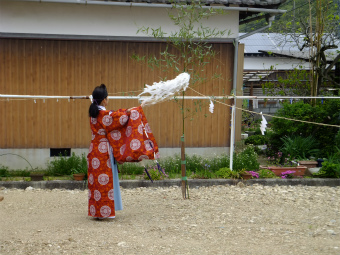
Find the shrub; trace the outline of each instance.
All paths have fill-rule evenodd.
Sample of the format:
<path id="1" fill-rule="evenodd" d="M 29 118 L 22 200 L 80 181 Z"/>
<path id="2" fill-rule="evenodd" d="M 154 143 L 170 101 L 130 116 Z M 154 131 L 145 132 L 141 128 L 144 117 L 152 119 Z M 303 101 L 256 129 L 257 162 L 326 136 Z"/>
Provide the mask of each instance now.
<path id="1" fill-rule="evenodd" d="M 18 177 L 29 177 L 31 172 L 32 171 L 24 170 L 14 170 L 9 172 L 9 176 Z"/>
<path id="2" fill-rule="evenodd" d="M 283 143 L 281 150 L 285 156 L 290 158 L 291 159 L 296 159 L 298 160 L 310 158 L 311 156 L 315 157 L 319 151 L 318 146 L 320 145 L 319 144 L 316 139 L 311 136 L 306 137 L 296 136 L 287 136 L 280 138 Z"/>
<path id="3" fill-rule="evenodd" d="M 208 158 L 204 158 L 198 155 L 186 155 L 186 168 L 188 172 L 194 172 L 198 173 L 206 170 L 208 165 L 210 171 L 215 172 L 221 168 L 229 166 L 230 160 L 228 154 L 223 154 L 215 157 Z M 168 157 L 160 159 L 159 163 L 165 170 L 171 174 L 177 174 L 181 173 L 181 159 L 178 154 L 173 157 Z"/>
<path id="4" fill-rule="evenodd" d="M 250 171 L 259 169 L 258 156 L 256 152 L 255 151 L 254 146 L 250 145 L 240 153 L 236 154 L 237 153 L 234 154 L 233 163 L 233 170 L 235 170 L 239 171 L 243 169 L 247 170 L 245 171 Z"/>
<path id="5" fill-rule="evenodd" d="M 121 174 L 128 175 L 139 175 L 143 174 L 144 170 L 144 167 L 139 165 L 138 163 L 132 163 L 126 162 L 126 163 L 119 165 L 118 164 L 118 168 Z"/>
<path id="6" fill-rule="evenodd" d="M 59 157 L 55 157 L 54 160 L 50 161 L 47 166 L 47 169 L 48 175 L 56 176 L 67 175 L 71 175 L 72 173 L 72 169 L 78 169 L 86 174 L 87 174 L 87 160 L 84 153 L 80 156 L 75 155 L 75 153 L 72 153 L 71 157 L 63 156 L 61 153 Z"/>
<path id="7" fill-rule="evenodd" d="M 323 178 L 340 178 L 340 164 L 334 163 L 327 161 L 326 161 L 322 163 L 322 166 L 319 172 L 313 174 L 314 177 Z"/>
<path id="8" fill-rule="evenodd" d="M 271 121 L 271 127 L 273 131 L 270 141 L 272 147 L 274 151 L 278 151 L 283 144 L 280 138 L 287 136 L 300 136 L 304 137 L 313 136 L 319 143 L 320 152 L 319 156 L 325 157 L 328 152 L 334 152 L 335 138 L 338 132 L 338 128 L 293 121 L 276 118 Z M 320 102 L 314 107 L 307 103 L 300 101 L 292 104 L 284 103 L 282 108 L 278 110 L 277 115 L 278 116 L 300 120 L 335 125 L 340 125 L 339 113 L 340 105 L 340 100 L 335 100 L 327 99 L 322 103 Z"/>
<path id="9" fill-rule="evenodd" d="M 7 167 L 0 165 L 0 177 L 6 177 L 11 176 L 9 174 L 8 167 Z"/>
<path id="10" fill-rule="evenodd" d="M 276 178 L 276 175 L 271 171 L 267 169 L 261 169 L 257 172 L 259 173 L 259 178 Z"/>
<path id="11" fill-rule="evenodd" d="M 250 144 L 255 145 L 262 145 L 266 144 L 268 140 L 266 136 L 260 135 L 251 135 L 253 136 L 249 136 L 246 140 L 245 138 L 245 143 L 246 145 Z"/>
<path id="12" fill-rule="evenodd" d="M 239 179 L 240 177 L 240 175 L 238 171 L 233 171 L 229 168 L 228 167 L 224 167 L 224 168 L 219 169 L 215 174 L 217 177 L 227 179 L 231 178 L 235 179 Z"/>
<path id="13" fill-rule="evenodd" d="M 168 177 L 168 175 L 163 168 L 162 170 L 161 168 L 161 172 L 159 171 L 157 167 L 151 167 L 153 168 L 148 168 L 147 170 L 152 180 L 163 180 L 163 179 Z M 148 178 L 149 180 L 149 176 L 144 172 L 143 178 L 147 180 Z"/>

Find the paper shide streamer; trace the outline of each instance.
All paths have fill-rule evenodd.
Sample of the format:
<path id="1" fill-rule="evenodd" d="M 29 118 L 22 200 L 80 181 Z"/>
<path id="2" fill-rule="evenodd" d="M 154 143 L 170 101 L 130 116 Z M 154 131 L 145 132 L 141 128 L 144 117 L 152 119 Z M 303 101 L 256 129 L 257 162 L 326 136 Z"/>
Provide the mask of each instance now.
<path id="1" fill-rule="evenodd" d="M 265 118 L 262 114 L 262 112 L 260 113 L 262 117 L 262 118 L 260 129 L 263 136 L 265 131 L 266 131 L 267 123 L 267 122 Z"/>
<path id="2" fill-rule="evenodd" d="M 210 100 L 209 109 L 209 110 L 212 114 L 214 110 L 214 102 L 213 104 L 212 100 Z"/>
<path id="3" fill-rule="evenodd" d="M 166 81 L 162 81 L 158 83 L 153 83 L 153 85 L 146 85 L 143 92 L 137 96 L 140 96 L 145 94 L 149 94 L 149 96 L 144 98 L 141 98 L 142 103 L 145 105 L 150 105 L 158 103 L 167 100 L 171 98 L 177 94 L 182 91 L 185 91 L 189 85 L 190 75 L 187 73 L 180 73 L 175 79 Z"/>

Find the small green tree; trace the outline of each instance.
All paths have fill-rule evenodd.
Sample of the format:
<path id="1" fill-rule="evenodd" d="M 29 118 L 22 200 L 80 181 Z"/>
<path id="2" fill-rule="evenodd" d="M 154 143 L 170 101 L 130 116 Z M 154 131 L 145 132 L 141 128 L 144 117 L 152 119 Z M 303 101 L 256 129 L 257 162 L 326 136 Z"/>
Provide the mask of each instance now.
<path id="1" fill-rule="evenodd" d="M 161 27 L 157 28 L 143 27 L 138 30 L 138 33 L 142 33 L 155 38 L 164 40 L 167 43 L 165 49 L 161 51 L 159 56 L 139 56 L 135 55 L 131 56 L 138 61 L 144 61 L 152 68 L 159 68 L 165 72 L 173 71 L 178 74 L 184 72 L 189 73 L 191 77 L 190 82 L 191 87 L 204 83 L 210 80 L 219 78 L 221 75 L 215 74 L 211 77 L 205 77 L 203 73 L 207 64 L 218 54 L 213 49 L 212 45 L 209 40 L 215 38 L 219 38 L 225 36 L 228 31 L 208 27 L 203 25 L 202 21 L 216 15 L 224 14 L 223 9 L 203 8 L 201 2 L 192 1 L 190 5 L 174 2 L 172 7 L 175 7 L 167 12 L 170 19 L 176 27 L 176 31 L 172 31 L 168 35 Z M 176 98 L 175 102 L 179 105 L 182 118 L 182 145 L 181 150 L 182 172 L 182 188 L 183 198 L 186 198 L 187 186 L 186 178 L 185 157 L 184 137 L 185 133 L 185 120 L 192 117 L 196 112 L 201 109 L 203 105 L 201 101 L 195 101 L 195 109 L 191 109 L 190 107 L 186 107 L 184 98 L 186 93 L 184 90 L 181 97 Z"/>
<path id="2" fill-rule="evenodd" d="M 304 52 L 304 58 L 311 63 L 311 70 L 309 74 L 310 85 L 309 96 L 316 96 L 320 95 L 321 89 L 324 85 L 340 88 L 339 80 L 333 75 L 332 70 L 335 65 L 339 65 L 340 57 L 340 50 L 334 51 L 338 48 L 339 40 L 340 23 L 339 12 L 339 1 L 323 0 L 294 0 L 283 3 L 279 8 L 288 11 L 284 14 L 276 15 L 276 19 L 272 26 L 268 31 L 283 34 L 284 38 L 278 46 L 290 44 L 294 47 L 297 47 L 299 51 Z M 245 32 L 249 32 L 265 25 L 265 15 L 260 15 L 256 21 L 241 26 L 240 31 Z M 313 106 L 317 102 L 313 100 Z M 241 21 L 243 24 L 247 21 Z"/>
<path id="3" fill-rule="evenodd" d="M 324 86 L 326 81 L 334 86 L 340 87 L 339 83 L 331 73 L 332 68 L 340 61 L 340 51 L 333 51 L 338 48 L 338 39 L 336 35 L 339 28 L 340 23 L 339 15 L 336 11 L 338 7 L 334 1 L 324 0 L 317 0 L 313 1 L 309 0 L 305 4 L 309 14 L 295 19 L 284 24 L 281 31 L 285 36 L 285 41 L 281 44 L 290 43 L 295 44 L 299 50 L 305 52 L 306 57 L 311 64 L 310 79 L 310 96 L 318 96 L 320 93 L 320 89 Z M 316 105 L 316 100 L 312 100 L 313 104 Z"/>
<path id="4" fill-rule="evenodd" d="M 286 77 L 280 76 L 277 79 L 277 81 L 268 81 L 262 84 L 263 94 L 270 96 L 309 96 L 310 92 L 309 73 L 301 67 L 295 68 L 293 70 L 286 73 Z"/>

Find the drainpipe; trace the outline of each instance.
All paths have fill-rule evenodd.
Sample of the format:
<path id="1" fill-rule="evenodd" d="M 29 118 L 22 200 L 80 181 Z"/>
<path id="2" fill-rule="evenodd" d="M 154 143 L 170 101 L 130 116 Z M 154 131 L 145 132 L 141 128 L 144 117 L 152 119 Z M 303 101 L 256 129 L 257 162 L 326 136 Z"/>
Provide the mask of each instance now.
<path id="1" fill-rule="evenodd" d="M 239 41 L 254 34 L 262 31 L 268 28 L 270 28 L 275 18 L 275 16 L 271 16 L 268 20 L 268 25 L 251 32 L 235 38 L 233 43 L 234 43 L 235 52 L 234 53 L 234 59 L 233 80 L 233 93 L 236 97 L 237 93 L 237 75 L 238 67 L 237 69 L 238 63 L 238 49 Z M 232 126 L 231 130 L 230 147 L 230 169 L 232 170 L 233 155 L 235 140 L 235 126 L 236 112 L 235 110 L 233 118 L 234 116 L 234 118 L 231 124 Z M 233 105 L 236 106 L 236 98 L 234 98 L 234 102 Z"/>

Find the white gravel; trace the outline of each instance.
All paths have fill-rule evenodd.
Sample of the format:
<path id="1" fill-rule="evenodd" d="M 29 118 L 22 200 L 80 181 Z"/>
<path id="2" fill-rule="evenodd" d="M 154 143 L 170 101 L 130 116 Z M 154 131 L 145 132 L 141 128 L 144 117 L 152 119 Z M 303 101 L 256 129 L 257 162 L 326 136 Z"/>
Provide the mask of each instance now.
<path id="1" fill-rule="evenodd" d="M 280 255 L 293 254 L 324 255 L 340 254 L 340 187 L 278 186 L 274 187 L 255 185 L 246 187 L 234 186 L 221 186 L 194 188 L 190 190 L 190 199 L 182 200 L 180 188 L 150 188 L 122 189 L 124 210 L 116 213 L 116 219 L 99 221 L 87 216 L 87 191 L 73 190 L 44 190 L 28 188 L 26 190 L 4 189 L 0 190 L 0 196 L 4 196 L 4 200 L 0 202 L 0 254 L 6 255 L 27 254 L 68 254 L 73 255 L 82 254 L 141 254 L 145 255 L 174 254 L 223 254 L 234 255 L 252 254 L 257 255 L 276 254 Z"/>

